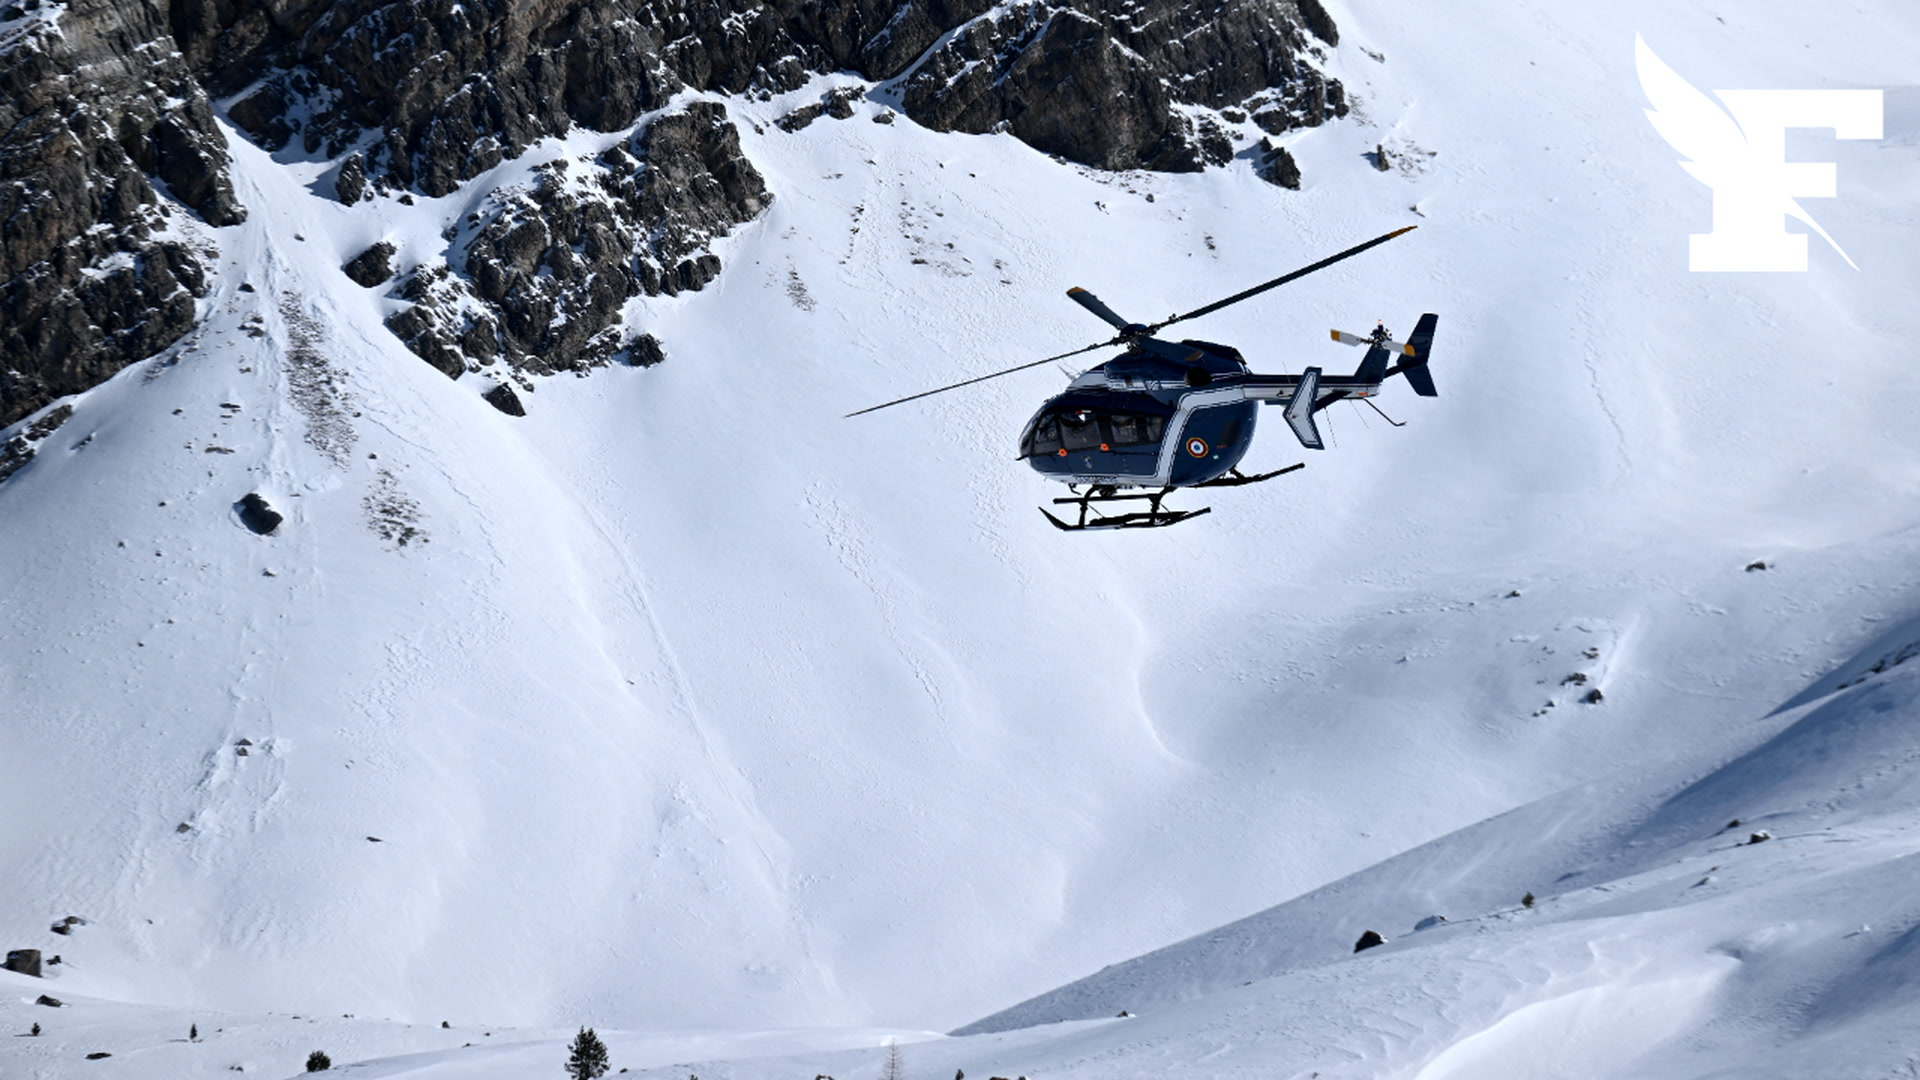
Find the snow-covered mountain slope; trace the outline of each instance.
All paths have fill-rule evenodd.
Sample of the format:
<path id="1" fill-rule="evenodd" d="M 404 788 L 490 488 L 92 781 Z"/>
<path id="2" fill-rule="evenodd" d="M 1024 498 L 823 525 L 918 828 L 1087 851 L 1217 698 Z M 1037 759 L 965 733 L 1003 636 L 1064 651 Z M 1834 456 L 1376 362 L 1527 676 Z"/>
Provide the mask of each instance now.
<path id="1" fill-rule="evenodd" d="M 1777 731 L 1701 775 L 1675 779 L 1737 743 L 1702 746 L 1662 774 L 1616 776 L 1558 794 L 1427 844 L 1285 905 L 1081 981 L 947 1039 L 909 1031 L 606 1033 L 615 1066 L 655 1077 L 881 1076 L 893 1040 L 909 1075 L 1092 1077 L 1482 1077 L 1897 1077 L 1920 1061 L 1912 1035 L 1920 1026 L 1912 960 L 1920 907 L 1911 887 L 1920 831 L 1914 808 L 1920 767 L 1914 668 L 1898 668 L 1772 718 Z M 115 1055 L 87 1066 L 104 1076 L 210 1076 L 234 1066 L 289 1073 L 315 1048 L 360 1076 L 492 1078 L 539 1075 L 564 1061 L 568 1032 L 437 1027 L 294 1015 L 238 1016 L 70 999 L 58 1012 L 24 1002 L 36 981 L 0 973 L 0 1026 L 20 1028 L 39 1017 L 50 1030 L 12 1048 L 30 1075 L 57 1076 L 89 1052 Z M 1355 957 L 1347 944 L 1364 927 L 1387 927 L 1391 941 Z M 1442 908 L 1453 919 L 1409 934 L 1408 926 Z M 197 1022 L 202 1043 L 180 1037 Z"/>
<path id="2" fill-rule="evenodd" d="M 1712 816 L 1758 816 L 1826 796 L 1791 746 L 1661 810 L 1685 779 L 1776 737 L 1779 706 L 1907 644 L 1885 636 L 1916 615 L 1912 323 L 1917 28 L 1892 2 L 1840 13 L 1770 2 L 1723 14 L 1656 4 L 1431 10 L 1402 3 L 1334 12 L 1346 32 L 1332 60 L 1361 114 L 1293 139 L 1306 188 L 1287 193 L 1235 166 L 1194 176 L 1105 175 L 1055 163 L 1002 136 L 961 137 L 856 117 L 786 133 L 769 124 L 790 102 L 727 102 L 776 202 L 723 247 L 728 270 L 704 292 L 635 303 L 628 321 L 667 343 L 664 366 L 542 380 L 513 420 L 411 355 L 379 323 L 393 304 L 336 269 L 378 238 L 420 262 L 488 191 L 617 137 L 577 134 L 437 199 L 340 206 L 314 191 L 326 168 L 233 146 L 245 224 L 204 233 L 222 265 L 200 331 L 174 351 L 73 401 L 74 414 L 0 490 L 0 761 L 0 934 L 64 956 L 52 993 L 178 1006 L 571 1027 L 955 1026 L 1119 960 L 1309 894 L 1235 931 L 1227 957 L 1190 944 L 1040 1001 L 1026 1017 L 1165 1006 L 1005 1070 L 1227 1073 L 1199 1043 L 1305 1040 L 1283 1017 L 1322 997 L 1379 1021 L 1323 1043 L 1423 1061 L 1527 1002 L 1546 1033 L 1581 1009 L 1666 1016 L 1675 1033 L 1741 1021 L 1717 945 L 1792 919 L 1854 921 L 1854 890 L 1821 893 L 1822 873 L 1897 876 L 1902 788 L 1857 822 L 1796 813 L 1882 852 L 1855 865 L 1811 838 L 1740 851 L 1719 879 L 1801 870 L 1782 885 L 1750 879 L 1720 908 L 1660 897 L 1606 925 L 1602 960 L 1574 900 L 1550 899 L 1517 937 L 1503 915 L 1321 970 L 1370 919 L 1488 915 L 1529 889 L 1547 899 L 1713 863 Z M 1062 381 L 1046 369 L 848 422 L 848 410 L 1098 339 L 1105 330 L 1059 294 L 1077 283 L 1137 319 L 1188 309 L 1408 222 L 1417 233 L 1191 327 L 1270 370 L 1354 363 L 1325 333 L 1440 312 L 1435 401 L 1388 393 L 1400 431 L 1356 411 L 1330 415 L 1335 448 L 1281 482 L 1217 495 L 1211 517 L 1160 533 L 1060 537 L 1031 508 L 1057 494 L 1011 458 L 1018 426 Z M 1840 198 L 1806 203 L 1862 270 L 1815 242 L 1808 274 L 1689 275 L 1685 236 L 1709 227 L 1709 198 L 1647 124 L 1631 58 L 1634 32 L 1700 87 L 1888 87 L 1886 140 L 1846 143 L 1797 132 L 1795 155 L 1838 162 Z M 1822 956 L 1897 998 L 1908 952 L 1869 934 Z M 288 518 L 269 538 L 241 528 L 233 504 L 257 490 Z M 1247 464 L 1270 469 L 1304 455 L 1272 424 Z M 1873 886 L 1857 921 L 1899 926 L 1904 902 Z M 1459 868 L 1495 840 L 1518 853 L 1477 876 Z M 1405 167 L 1379 174 L 1364 156 L 1382 144 Z M 44 928 L 69 912 L 90 920 L 63 939 Z"/>

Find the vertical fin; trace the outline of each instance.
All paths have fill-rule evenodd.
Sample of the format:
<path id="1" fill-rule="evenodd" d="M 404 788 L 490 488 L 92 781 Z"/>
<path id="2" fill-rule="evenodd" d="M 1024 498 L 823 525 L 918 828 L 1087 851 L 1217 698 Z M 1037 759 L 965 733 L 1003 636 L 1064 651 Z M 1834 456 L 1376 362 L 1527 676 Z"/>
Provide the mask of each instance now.
<path id="1" fill-rule="evenodd" d="M 1377 383 L 1384 378 L 1389 364 L 1390 355 L 1386 348 L 1379 345 L 1373 345 L 1364 356 L 1361 363 L 1354 373 L 1354 377 L 1368 383 Z"/>
<path id="2" fill-rule="evenodd" d="M 1417 395 L 1431 397 L 1438 395 L 1428 363 L 1438 318 L 1437 314 L 1427 313 L 1422 315 L 1409 339 L 1409 344 L 1414 352 L 1413 362 L 1403 370 L 1406 379 Z"/>

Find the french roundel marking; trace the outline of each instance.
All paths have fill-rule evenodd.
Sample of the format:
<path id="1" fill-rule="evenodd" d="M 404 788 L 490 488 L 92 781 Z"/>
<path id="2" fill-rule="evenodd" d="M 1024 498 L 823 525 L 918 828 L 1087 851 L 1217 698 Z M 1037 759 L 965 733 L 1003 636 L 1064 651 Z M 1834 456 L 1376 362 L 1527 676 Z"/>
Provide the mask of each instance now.
<path id="1" fill-rule="evenodd" d="M 1191 457 L 1202 458 L 1208 454 L 1209 446 L 1205 440 L 1197 436 L 1186 441 L 1186 450 Z"/>

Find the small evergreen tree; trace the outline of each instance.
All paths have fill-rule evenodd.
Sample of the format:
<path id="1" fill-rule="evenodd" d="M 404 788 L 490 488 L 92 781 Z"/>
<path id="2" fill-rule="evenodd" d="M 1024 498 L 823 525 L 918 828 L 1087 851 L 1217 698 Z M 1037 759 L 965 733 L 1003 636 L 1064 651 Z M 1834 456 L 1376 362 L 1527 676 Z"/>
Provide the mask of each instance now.
<path id="1" fill-rule="evenodd" d="M 332 1064 L 329 1057 L 324 1051 L 316 1050 L 311 1053 L 306 1063 L 306 1071 L 310 1073 L 329 1070 Z"/>
<path id="2" fill-rule="evenodd" d="M 887 1051 L 887 1057 L 880 1080 L 905 1080 L 904 1063 L 897 1042 L 890 1040 L 886 1043 Z"/>
<path id="3" fill-rule="evenodd" d="M 190 1024 L 189 1042 L 197 1042 L 199 1038 L 197 1027 L 197 1022 Z"/>
<path id="4" fill-rule="evenodd" d="M 609 1058 L 607 1048 L 591 1028 L 581 1027 L 571 1045 L 566 1067 L 567 1074 L 575 1080 L 593 1080 L 606 1074 L 609 1068 Z"/>
<path id="5" fill-rule="evenodd" d="M 32 1024 L 29 1034 L 34 1037 L 38 1037 L 41 1033 L 41 1026 L 36 1022 Z"/>
<path id="6" fill-rule="evenodd" d="M 1534 907 L 1536 900 L 1534 894 L 1529 891 L 1522 898 L 1523 907 L 1530 908 Z"/>

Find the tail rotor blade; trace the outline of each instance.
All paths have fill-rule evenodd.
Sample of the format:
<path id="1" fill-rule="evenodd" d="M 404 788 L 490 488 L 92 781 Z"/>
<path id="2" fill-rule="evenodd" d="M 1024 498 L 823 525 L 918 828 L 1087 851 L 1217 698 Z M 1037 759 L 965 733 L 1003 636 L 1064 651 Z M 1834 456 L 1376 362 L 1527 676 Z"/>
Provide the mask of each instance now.
<path id="1" fill-rule="evenodd" d="M 850 418 L 911 401 L 982 382 L 1115 344 L 1115 341 L 1106 341 L 1035 361 L 912 395 L 847 414 L 845 418 Z"/>
<path id="2" fill-rule="evenodd" d="M 1418 226 L 1406 226 L 1383 235 L 1280 277 L 1189 312 L 1177 315 L 1148 327 L 1148 333 L 1154 333 L 1167 326 L 1216 311 L 1325 268 L 1413 230 Z"/>
<path id="3" fill-rule="evenodd" d="M 1356 335 L 1336 330 L 1332 330 L 1332 339 L 1340 343 L 1352 346 L 1372 345 L 1378 344 L 1392 352 L 1398 352 L 1409 357 L 1417 356 L 1415 347 L 1411 344 L 1385 339 L 1376 341 L 1373 337 Z"/>
<path id="4" fill-rule="evenodd" d="M 1068 296 L 1078 304 L 1116 329 L 1124 330 L 1130 324 L 1107 306 L 1088 290 L 1076 286 L 1068 290 Z"/>

